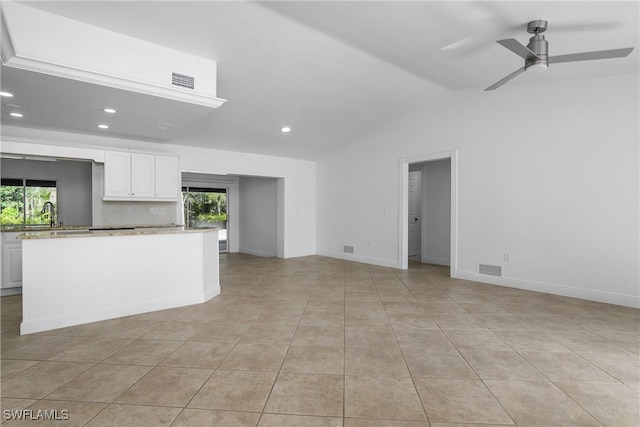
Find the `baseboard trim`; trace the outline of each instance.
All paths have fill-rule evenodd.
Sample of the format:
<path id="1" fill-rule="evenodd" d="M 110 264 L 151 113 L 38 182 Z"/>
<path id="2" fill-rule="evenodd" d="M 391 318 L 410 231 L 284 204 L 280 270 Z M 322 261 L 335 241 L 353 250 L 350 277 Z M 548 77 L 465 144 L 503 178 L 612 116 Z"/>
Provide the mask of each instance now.
<path id="1" fill-rule="evenodd" d="M 439 265 L 450 266 L 450 260 L 447 258 L 432 257 L 428 256 L 424 256 L 421 260 L 422 263 L 434 264 Z"/>
<path id="2" fill-rule="evenodd" d="M 574 287 L 565 285 L 545 283 L 508 277 L 497 277 L 489 276 L 467 271 L 458 270 L 453 273 L 455 278 L 508 287 L 569 297 L 635 308 L 640 308 L 640 297 L 595 290 Z"/>
<path id="3" fill-rule="evenodd" d="M 208 301 L 212 298 L 220 294 L 221 290 L 220 286 L 216 286 L 211 289 L 207 290 L 205 290 L 204 295 L 204 302 Z"/>
<path id="4" fill-rule="evenodd" d="M 22 287 L 15 287 L 13 288 L 8 288 L 0 290 L 0 296 L 2 297 L 7 296 L 18 295 L 22 294 Z"/>
<path id="5" fill-rule="evenodd" d="M 385 267 L 394 268 L 398 268 L 397 262 L 381 259 L 369 257 L 362 256 L 354 254 L 330 251 L 317 251 L 317 255 L 322 256 L 350 261 L 358 262 L 368 264 Z"/>
<path id="6" fill-rule="evenodd" d="M 76 312 L 61 315 L 42 318 L 31 319 L 27 321 L 23 319 L 20 330 L 22 335 L 51 330 L 61 328 L 133 315 L 167 309 L 202 303 L 206 301 L 204 294 L 194 293 L 196 294 L 183 295 L 176 297 L 159 299 L 150 301 L 138 302 L 134 302 L 130 304 L 106 307 L 95 310 Z"/>
<path id="7" fill-rule="evenodd" d="M 245 249 L 241 248 L 239 251 L 240 253 L 261 257 L 276 257 L 277 255 L 276 253 L 272 253 L 260 251 L 249 249 Z"/>

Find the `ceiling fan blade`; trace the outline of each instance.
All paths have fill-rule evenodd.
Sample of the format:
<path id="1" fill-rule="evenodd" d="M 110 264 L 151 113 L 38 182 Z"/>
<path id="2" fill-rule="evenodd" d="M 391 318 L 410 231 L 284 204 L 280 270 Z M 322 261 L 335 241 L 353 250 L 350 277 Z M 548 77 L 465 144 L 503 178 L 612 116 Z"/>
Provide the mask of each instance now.
<path id="1" fill-rule="evenodd" d="M 523 67 L 505 77 L 492 85 L 485 89 L 485 91 L 489 91 L 494 90 L 498 88 L 514 78 L 526 70 L 525 69 L 524 67 Z"/>
<path id="2" fill-rule="evenodd" d="M 514 39 L 503 39 L 496 42 L 501 45 L 515 53 L 521 57 L 525 59 L 540 58 L 536 54 L 525 46 L 521 44 L 521 43 Z"/>
<path id="3" fill-rule="evenodd" d="M 585 32 L 604 31 L 615 30 L 620 28 L 624 24 L 620 21 L 598 22 L 589 21 L 591 22 L 569 23 L 558 22 L 554 20 L 553 25 L 553 33 L 562 32 L 579 32 L 583 31 Z"/>
<path id="4" fill-rule="evenodd" d="M 628 55 L 632 52 L 634 48 L 630 48 L 616 49 L 612 50 L 598 51 L 569 54 L 549 57 L 549 63 L 559 63 L 592 60 L 626 57 Z"/>

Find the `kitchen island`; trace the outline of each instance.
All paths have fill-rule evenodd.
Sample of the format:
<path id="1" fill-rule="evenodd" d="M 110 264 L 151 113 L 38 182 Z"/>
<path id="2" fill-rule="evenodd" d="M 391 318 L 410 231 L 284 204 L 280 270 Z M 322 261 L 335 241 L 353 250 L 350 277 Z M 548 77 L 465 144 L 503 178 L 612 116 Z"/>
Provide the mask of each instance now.
<path id="1" fill-rule="evenodd" d="M 191 230 L 176 227 L 172 228 L 110 229 L 104 230 L 49 230 L 26 233 L 20 236 L 22 242 L 23 283 L 22 288 L 23 319 L 21 325 L 21 334 L 26 334 L 147 312 L 205 302 L 220 293 L 218 259 L 218 233 L 217 229 Z"/>

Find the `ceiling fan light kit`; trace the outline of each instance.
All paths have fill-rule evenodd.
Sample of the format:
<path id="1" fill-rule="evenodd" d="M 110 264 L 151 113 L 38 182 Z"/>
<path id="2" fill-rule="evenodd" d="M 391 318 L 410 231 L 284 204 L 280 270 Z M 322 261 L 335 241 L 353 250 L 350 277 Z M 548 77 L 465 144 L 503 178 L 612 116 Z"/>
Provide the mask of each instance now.
<path id="1" fill-rule="evenodd" d="M 526 71 L 530 73 L 540 73 L 546 71 L 550 63 L 556 63 L 626 57 L 633 51 L 633 47 L 627 48 L 562 55 L 553 57 L 548 57 L 548 43 L 542 33 L 546 31 L 548 23 L 546 20 L 535 20 L 527 23 L 527 32 L 533 34 L 526 47 L 514 39 L 508 39 L 498 40 L 497 43 L 510 50 L 525 60 L 525 65 L 517 70 L 485 89 L 485 91 L 495 90 L 520 74 Z"/>

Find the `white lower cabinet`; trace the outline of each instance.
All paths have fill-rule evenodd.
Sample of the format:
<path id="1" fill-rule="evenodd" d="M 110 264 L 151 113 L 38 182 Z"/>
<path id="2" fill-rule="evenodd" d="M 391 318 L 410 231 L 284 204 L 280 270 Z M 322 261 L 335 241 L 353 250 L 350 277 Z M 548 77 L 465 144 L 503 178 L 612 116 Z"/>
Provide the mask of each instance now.
<path id="1" fill-rule="evenodd" d="M 2 232 L 2 280 L 1 289 L 18 288 L 22 286 L 22 241 L 15 238 L 22 232 Z"/>

